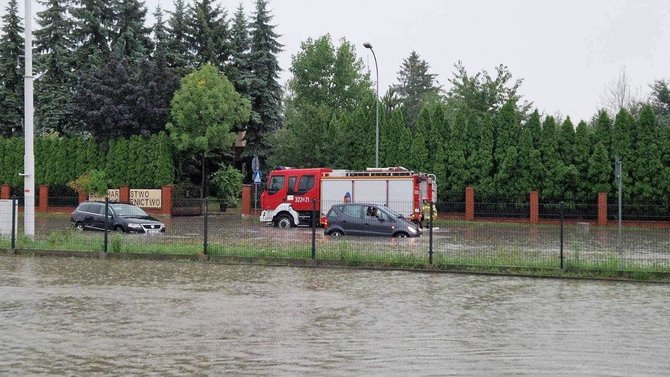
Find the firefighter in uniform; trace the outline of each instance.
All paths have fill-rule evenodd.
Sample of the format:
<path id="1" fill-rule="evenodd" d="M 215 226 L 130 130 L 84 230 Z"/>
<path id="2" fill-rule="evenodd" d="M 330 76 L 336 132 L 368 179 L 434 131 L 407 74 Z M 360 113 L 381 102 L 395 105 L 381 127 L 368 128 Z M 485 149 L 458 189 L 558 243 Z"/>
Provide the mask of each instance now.
<path id="1" fill-rule="evenodd" d="M 419 224 L 422 229 L 424 228 L 424 221 L 426 225 L 430 224 L 431 218 L 431 206 L 432 208 L 432 219 L 434 220 L 437 216 L 437 212 L 434 203 L 430 203 L 427 198 L 424 197 L 423 200 L 421 210 L 421 216 Z"/>

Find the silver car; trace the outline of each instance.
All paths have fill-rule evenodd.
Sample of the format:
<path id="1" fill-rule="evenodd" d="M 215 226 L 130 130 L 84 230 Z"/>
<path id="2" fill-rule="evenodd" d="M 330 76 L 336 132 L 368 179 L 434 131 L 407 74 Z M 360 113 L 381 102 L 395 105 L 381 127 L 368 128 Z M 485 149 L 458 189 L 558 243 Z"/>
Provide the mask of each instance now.
<path id="1" fill-rule="evenodd" d="M 400 214 L 387 207 L 374 204 L 358 203 L 350 203 L 333 205 L 326 216 L 324 227 L 324 234 L 331 236 L 353 235 L 372 236 L 415 237 L 420 236 L 422 232 L 417 225 L 407 220 Z"/>

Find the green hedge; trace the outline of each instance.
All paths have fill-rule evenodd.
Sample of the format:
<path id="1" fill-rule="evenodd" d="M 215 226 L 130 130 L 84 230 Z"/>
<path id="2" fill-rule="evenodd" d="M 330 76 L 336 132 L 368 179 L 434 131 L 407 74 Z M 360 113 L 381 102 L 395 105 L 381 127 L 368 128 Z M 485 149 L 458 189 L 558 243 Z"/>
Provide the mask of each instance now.
<path id="1" fill-rule="evenodd" d="M 172 148 L 168 137 L 163 133 L 149 137 L 134 136 L 128 139 L 117 139 L 110 142 L 106 152 L 90 138 L 86 139 L 77 137 L 70 138 L 49 136 L 37 137 L 34 143 L 36 184 L 54 186 L 65 185 L 88 171 L 95 169 L 105 171 L 110 179 L 110 186 L 128 185 L 139 188 L 157 188 L 174 182 L 174 166 Z M 18 174 L 23 172 L 24 146 L 24 138 L 15 137 L 13 138 L 0 138 L 0 183 L 7 183 L 13 186 L 23 186 L 23 178 Z"/>

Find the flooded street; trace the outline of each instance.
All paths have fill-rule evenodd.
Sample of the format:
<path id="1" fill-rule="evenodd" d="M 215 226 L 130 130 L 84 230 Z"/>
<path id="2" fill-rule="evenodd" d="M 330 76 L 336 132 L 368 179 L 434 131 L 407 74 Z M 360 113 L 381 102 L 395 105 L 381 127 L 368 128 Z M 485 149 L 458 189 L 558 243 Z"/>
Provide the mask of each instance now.
<path id="1" fill-rule="evenodd" d="M 227 375 L 413 375 L 554 375 L 665 376 L 670 368 L 670 315 L 670 285 L 396 272 L 224 265 L 201 263 L 0 256 L 0 375 Z"/>

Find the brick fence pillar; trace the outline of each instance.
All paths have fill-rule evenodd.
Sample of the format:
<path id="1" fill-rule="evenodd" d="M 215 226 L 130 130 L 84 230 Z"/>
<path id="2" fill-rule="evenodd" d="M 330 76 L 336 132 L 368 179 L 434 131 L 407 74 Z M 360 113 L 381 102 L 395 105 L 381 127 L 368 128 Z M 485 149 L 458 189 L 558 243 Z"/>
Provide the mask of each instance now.
<path id="1" fill-rule="evenodd" d="M 48 190 L 48 186 L 46 185 L 40 185 L 39 188 L 39 200 L 38 211 L 42 212 L 46 212 L 48 208 L 48 201 L 49 197 Z"/>
<path id="2" fill-rule="evenodd" d="M 10 199 L 11 195 L 11 186 L 8 184 L 3 184 L 0 188 L 0 199 Z"/>
<path id="3" fill-rule="evenodd" d="M 87 193 L 83 192 L 84 191 L 79 191 L 78 194 L 78 203 L 81 203 L 88 200 L 88 197 Z"/>
<path id="4" fill-rule="evenodd" d="M 123 186 L 119 186 L 119 202 L 122 203 L 130 203 L 129 190 L 129 186 L 125 185 L 121 185 Z"/>
<path id="5" fill-rule="evenodd" d="M 530 194 L 530 223 L 533 224 L 539 224 L 539 192 L 537 191 L 531 191 Z"/>
<path id="6" fill-rule="evenodd" d="M 173 202 L 173 185 L 166 185 L 161 187 L 161 214 L 170 215 L 172 214 Z"/>
<path id="7" fill-rule="evenodd" d="M 241 213 L 243 215 L 251 215 L 252 192 L 253 185 L 249 184 L 245 184 L 242 188 Z"/>
<path id="8" fill-rule="evenodd" d="M 475 189 L 470 186 L 466 187 L 465 198 L 466 201 L 465 206 L 465 221 L 473 221 L 475 218 L 474 208 L 475 196 Z"/>
<path id="9" fill-rule="evenodd" d="M 598 194 L 598 216 L 597 225 L 607 225 L 608 221 L 607 216 L 607 193 L 605 192 L 601 192 L 599 193 Z"/>

